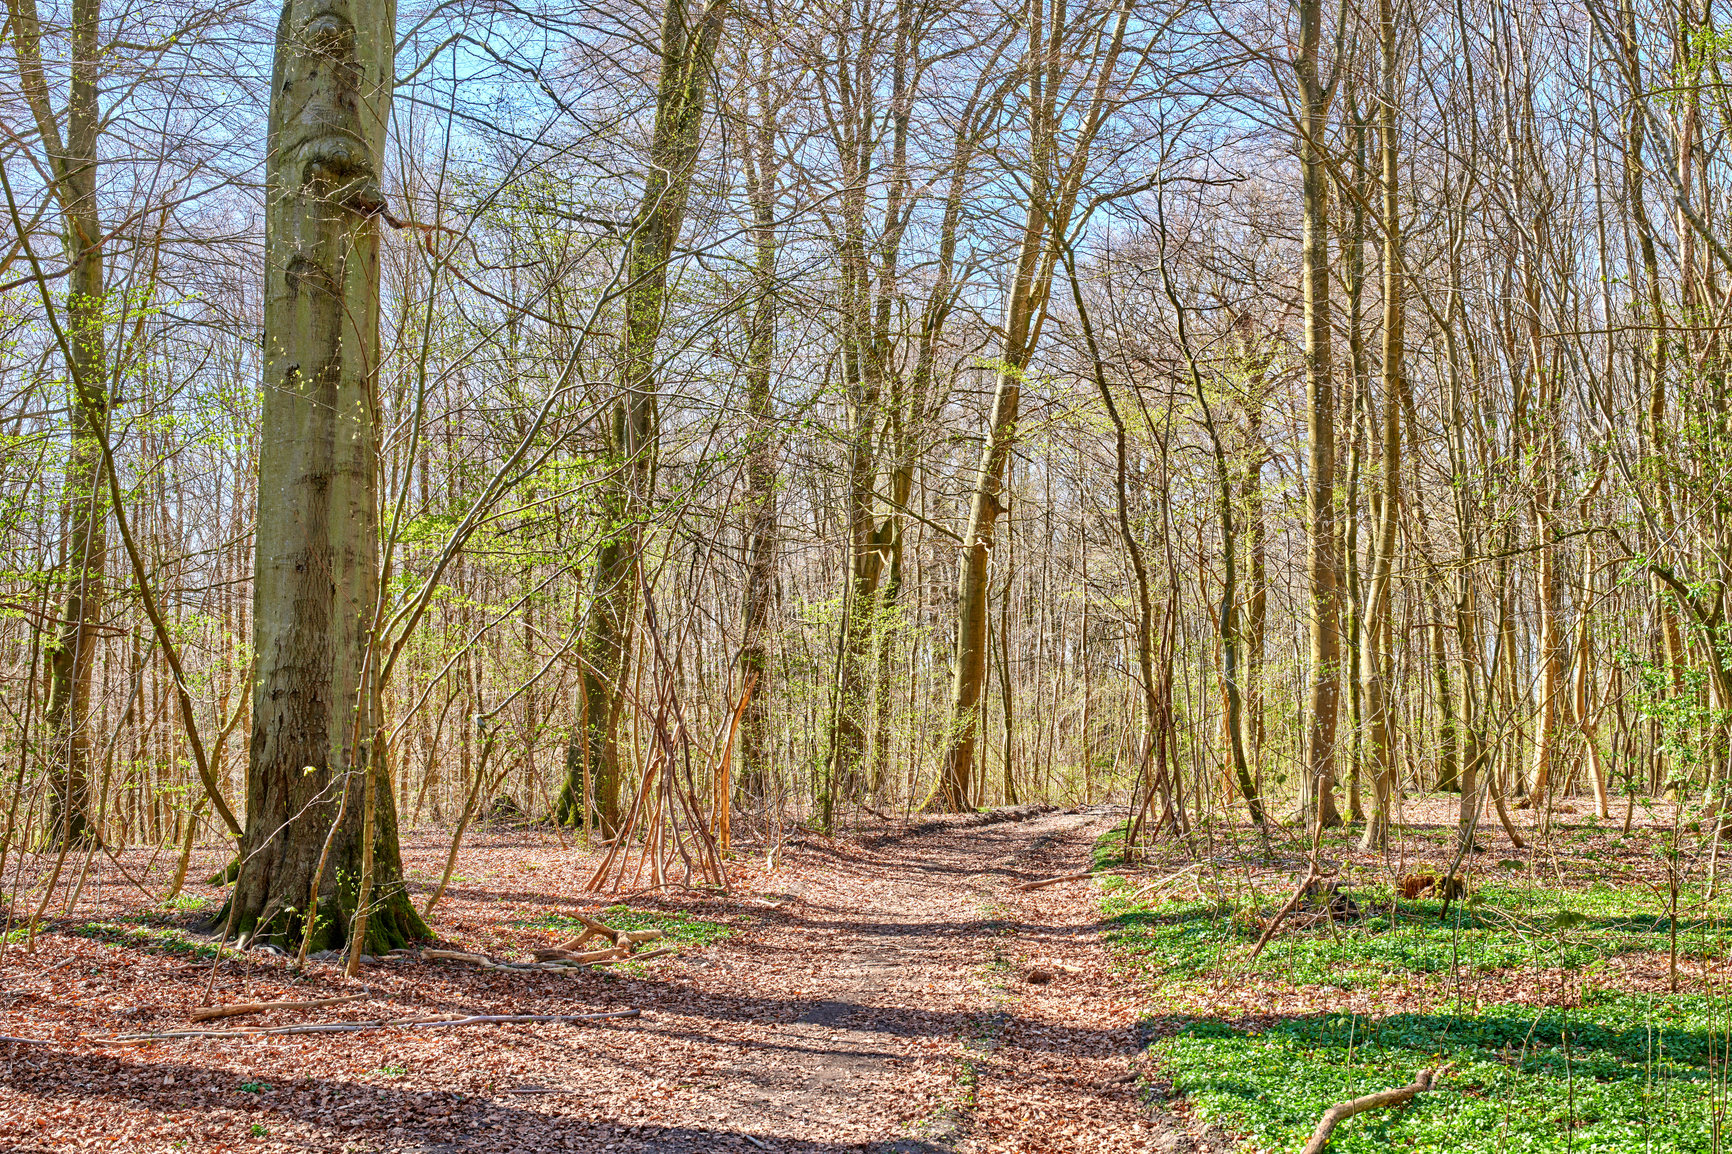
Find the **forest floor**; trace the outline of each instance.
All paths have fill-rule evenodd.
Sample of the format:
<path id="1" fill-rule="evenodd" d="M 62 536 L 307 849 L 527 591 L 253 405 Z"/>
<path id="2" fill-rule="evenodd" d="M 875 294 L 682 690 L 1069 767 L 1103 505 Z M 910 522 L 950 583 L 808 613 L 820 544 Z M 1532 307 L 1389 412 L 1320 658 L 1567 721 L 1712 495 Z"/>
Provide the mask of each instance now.
<path id="1" fill-rule="evenodd" d="M 674 953 L 575 974 L 490 970 L 413 954 L 367 964 L 353 981 L 327 961 L 298 974 L 271 955 L 223 953 L 193 928 L 220 900 L 216 888 L 195 884 L 164 908 L 172 852 L 98 853 L 74 911 L 63 909 L 78 869 L 70 864 L 28 954 L 17 929 L 0 965 L 0 1149 L 19 1154 L 59 1150 L 412 1152 L 751 1151 L 882 1154 L 1095 1151 L 1295 1151 L 1329 1104 L 1410 1081 L 1418 1069 L 1449 1064 L 1444 1089 L 1342 1126 L 1330 1151 L 1709 1151 L 1727 1112 L 1732 1000 L 1726 997 L 1732 917 L 1705 886 L 1699 842 L 1667 812 L 1647 812 L 1628 829 L 1566 812 L 1544 839 L 1522 813 L 1526 849 L 1483 827 L 1466 864 L 1470 893 L 1445 909 L 1438 892 L 1401 894 L 1401 879 L 1451 864 L 1450 800 L 1415 803 L 1386 854 L 1358 854 L 1344 831 L 1323 846 L 1339 892 L 1301 904 L 1254 957 L 1254 946 L 1308 867 L 1305 841 L 1226 827 L 1157 842 L 1156 856 L 1133 869 L 1112 865 L 1123 809 L 1000 813 L 862 830 L 832 839 L 796 832 L 774 856 L 744 852 L 730 863 L 730 893 L 583 894 L 596 859 L 544 827 L 473 830 L 433 923 L 441 945 L 509 961 L 572 936 L 580 912 L 622 928 L 662 928 Z M 206 1025 L 244 1027 L 453 1014 L 584 1014 L 636 1009 L 640 1018 L 101 1043 L 118 1035 L 186 1030 L 194 1006 L 358 994 L 364 999 L 314 1011 L 275 1011 Z M 430 829 L 404 839 L 410 889 L 422 900 L 443 866 L 449 836 Z M 1092 868 L 1095 875 L 1027 891 L 1018 884 Z M 195 860 L 195 878 L 220 867 L 215 847 Z"/>
<path id="2" fill-rule="evenodd" d="M 168 1041 L 124 1048 L 88 1044 L 87 1037 L 186 1029 L 188 1010 L 204 1001 L 212 943 L 182 928 L 192 912 L 150 914 L 146 896 L 110 867 L 73 916 L 51 920 L 29 956 L 13 944 L 0 967 L 0 1033 L 52 1044 L 0 1044 L 0 1149 L 11 1151 L 554 1151 L 1124 1151 L 1148 1149 L 1156 1134 L 1136 1087 L 1138 997 L 1114 977 L 1100 933 L 1100 895 L 1086 883 L 1018 893 L 1017 882 L 1088 868 L 1093 844 L 1116 815 L 1088 810 L 985 824 L 924 823 L 878 836 L 790 841 L 771 871 L 762 857 L 734 863 L 731 896 L 632 897 L 630 918 L 667 927 L 680 950 L 664 958 L 572 975 L 479 970 L 455 962 L 381 961 L 360 972 L 371 998 L 319 1011 L 275 1011 L 211 1026 L 403 1017 L 436 1013 L 571 1014 L 639 1008 L 643 1017 L 592 1024 L 539 1023 Z M 483 829 L 474 834 L 433 923 L 443 942 L 503 958 L 568 937 L 574 909 L 598 914 L 612 903 L 577 898 L 592 860 L 542 831 Z M 302 1000 L 356 991 L 329 963 L 295 977 L 279 958 L 231 954 L 216 967 L 215 1002 Z M 422 890 L 441 865 L 445 843 L 431 835 L 406 838 L 406 866 Z M 158 895 L 168 862 L 130 853 L 119 860 Z M 215 908 L 216 890 L 192 885 L 180 906 Z"/>

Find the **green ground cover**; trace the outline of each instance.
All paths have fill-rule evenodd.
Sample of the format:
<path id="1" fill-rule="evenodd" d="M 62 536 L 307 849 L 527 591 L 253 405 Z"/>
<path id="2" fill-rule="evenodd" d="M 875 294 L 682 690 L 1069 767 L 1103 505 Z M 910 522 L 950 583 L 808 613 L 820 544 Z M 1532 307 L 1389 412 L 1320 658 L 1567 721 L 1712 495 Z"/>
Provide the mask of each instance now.
<path id="1" fill-rule="evenodd" d="M 1199 1115 L 1267 1150 L 1298 1150 L 1329 1105 L 1366 1093 L 1410 1083 L 1418 1069 L 1452 1065 L 1440 1088 L 1403 1109 L 1362 1114 L 1339 1127 L 1329 1148 L 1337 1154 L 1362 1154 L 1393 1149 L 1471 1154 L 1516 1151 L 1693 1154 L 1724 1149 L 1720 1134 L 1728 1104 L 1727 1053 L 1732 1014 L 1723 998 L 1600 995 L 1578 1010 L 1499 1005 L 1475 1014 L 1401 1014 L 1375 1021 L 1340 1013 L 1286 1021 L 1262 1030 L 1242 1030 L 1216 1020 L 1194 1020 L 1153 1047 L 1158 1064 Z"/>

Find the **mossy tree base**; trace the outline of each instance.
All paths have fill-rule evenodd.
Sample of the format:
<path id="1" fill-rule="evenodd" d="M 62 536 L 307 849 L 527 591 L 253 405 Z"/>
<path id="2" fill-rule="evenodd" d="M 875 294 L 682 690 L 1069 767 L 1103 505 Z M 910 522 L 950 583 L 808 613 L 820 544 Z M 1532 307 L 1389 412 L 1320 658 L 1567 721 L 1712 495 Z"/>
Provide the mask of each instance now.
<path id="1" fill-rule="evenodd" d="M 250 810 L 238 881 L 227 905 L 211 920 L 214 928 L 229 926 L 232 940 L 276 945 L 291 952 L 298 951 L 306 928 L 306 912 L 314 877 L 319 875 L 319 895 L 309 952 L 344 947 L 349 941 L 361 875 L 361 807 L 352 801 L 346 808 L 333 803 L 293 806 L 300 816 L 291 820 L 254 820 L 251 814 L 275 807 L 262 804 Z M 388 788 L 381 788 L 375 823 L 375 878 L 365 952 L 379 954 L 432 935 L 409 897 L 403 878 L 395 812 Z M 328 836 L 331 840 L 330 855 L 321 874 L 318 867 Z M 342 824 L 332 837 L 330 824 L 342 807 Z"/>

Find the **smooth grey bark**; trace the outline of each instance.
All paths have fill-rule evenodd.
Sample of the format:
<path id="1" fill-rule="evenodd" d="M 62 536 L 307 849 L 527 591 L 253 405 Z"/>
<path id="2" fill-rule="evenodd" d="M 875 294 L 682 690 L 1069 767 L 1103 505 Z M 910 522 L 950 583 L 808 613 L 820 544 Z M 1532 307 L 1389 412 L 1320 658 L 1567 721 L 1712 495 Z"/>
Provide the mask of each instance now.
<path id="1" fill-rule="evenodd" d="M 376 624 L 378 581 L 377 480 L 380 218 L 385 206 L 378 186 L 393 86 L 395 7 L 391 0 L 287 0 L 277 33 L 266 167 L 265 369 L 256 544 L 253 641 L 257 660 L 246 822 L 232 918 L 236 935 L 318 947 L 346 940 L 357 911 L 357 883 L 371 851 L 373 908 L 366 923 L 367 949 L 378 953 L 426 932 L 402 885 L 394 796 L 375 731 L 379 718 Z M 362 794 L 374 795 L 373 839 L 365 845 Z M 306 935 L 305 915 L 316 899 L 321 918 Z"/>

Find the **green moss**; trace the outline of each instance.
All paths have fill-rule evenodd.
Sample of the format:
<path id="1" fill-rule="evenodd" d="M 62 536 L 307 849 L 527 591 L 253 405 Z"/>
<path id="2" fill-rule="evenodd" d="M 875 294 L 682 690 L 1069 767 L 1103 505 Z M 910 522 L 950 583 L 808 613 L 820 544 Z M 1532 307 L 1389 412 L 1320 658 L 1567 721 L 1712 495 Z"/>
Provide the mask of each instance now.
<path id="1" fill-rule="evenodd" d="M 1342 1124 L 1329 1145 L 1333 1154 L 1369 1154 L 1393 1149 L 1437 1152 L 1568 1151 L 1574 1154 L 1603 1151 L 1704 1152 L 1713 1148 L 1726 1070 L 1725 1039 L 1732 1008 L 1717 998 L 1603 995 L 1577 1010 L 1502 1005 L 1474 1015 L 1403 1014 L 1375 1021 L 1343 1014 L 1285 1021 L 1263 1031 L 1243 1031 L 1214 1020 L 1193 1021 L 1152 1048 L 1161 1067 L 1200 1116 L 1246 1136 L 1263 1149 L 1297 1149 L 1330 1105 L 1365 1093 L 1407 1084 L 1418 1070 L 1448 1062 L 1454 1067 L 1440 1088 L 1401 1110 L 1371 1112 Z"/>
<path id="2" fill-rule="evenodd" d="M 215 943 L 190 939 L 181 929 L 127 925 L 114 922 L 90 922 L 77 927 L 72 931 L 79 936 L 144 950 L 148 952 L 182 956 L 214 957 L 218 952 Z"/>

